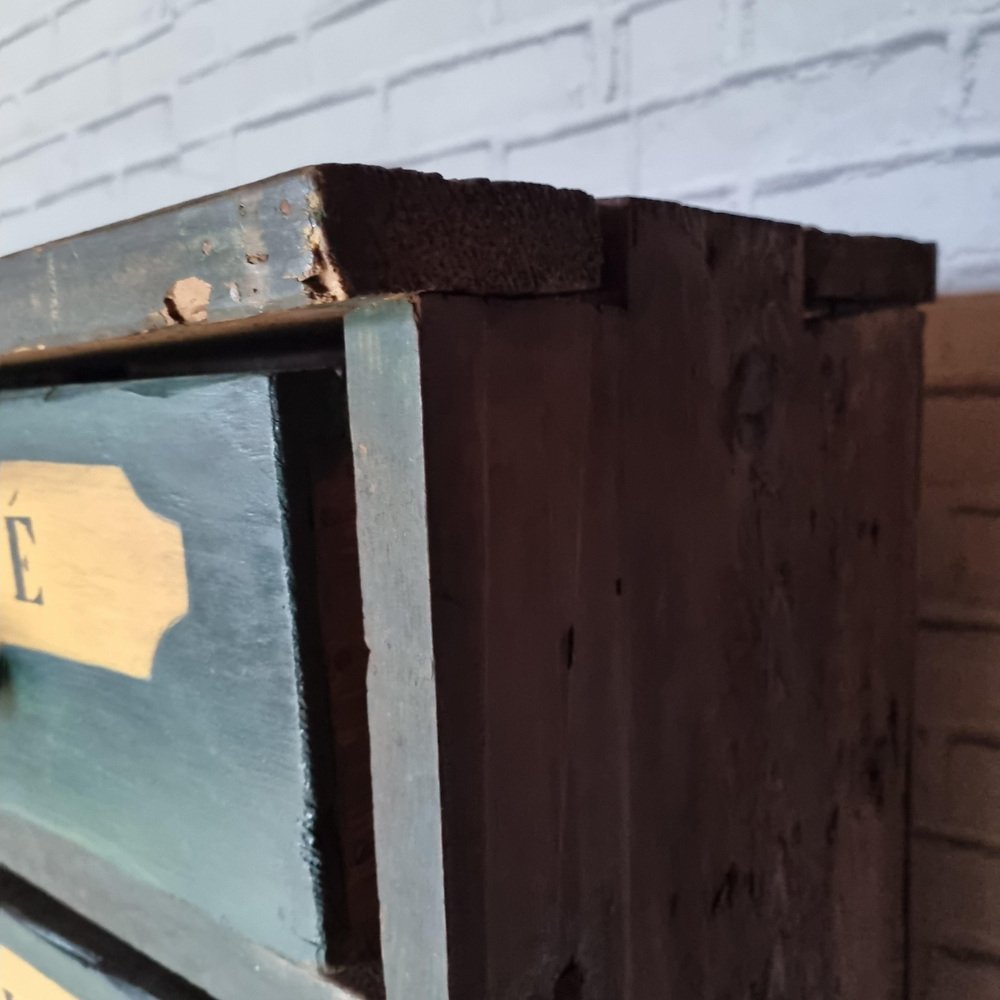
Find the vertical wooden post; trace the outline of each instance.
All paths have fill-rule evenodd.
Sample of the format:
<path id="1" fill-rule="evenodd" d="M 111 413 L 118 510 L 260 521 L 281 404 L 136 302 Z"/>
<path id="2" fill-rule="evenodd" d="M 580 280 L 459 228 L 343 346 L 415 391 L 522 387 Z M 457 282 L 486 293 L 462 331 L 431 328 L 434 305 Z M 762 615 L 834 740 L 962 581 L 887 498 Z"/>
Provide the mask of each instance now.
<path id="1" fill-rule="evenodd" d="M 382 922 L 382 952 L 389 1000 L 448 1000 L 448 988 L 437 715 L 431 613 L 418 330 L 409 300 L 384 301 L 355 311 L 345 321 L 349 408 L 356 475 L 357 521 L 366 640 L 370 649 L 368 687 L 376 853 Z"/>

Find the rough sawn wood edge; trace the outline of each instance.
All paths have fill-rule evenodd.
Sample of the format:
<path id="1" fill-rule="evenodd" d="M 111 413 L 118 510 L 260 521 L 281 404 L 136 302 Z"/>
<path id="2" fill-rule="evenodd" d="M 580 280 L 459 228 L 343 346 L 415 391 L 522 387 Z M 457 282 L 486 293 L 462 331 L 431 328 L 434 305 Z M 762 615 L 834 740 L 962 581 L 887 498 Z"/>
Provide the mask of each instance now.
<path id="1" fill-rule="evenodd" d="M 362 295 L 432 290 L 487 295 L 522 295 L 579 292 L 598 288 L 601 268 L 601 243 L 597 204 L 588 194 L 537 184 L 480 180 L 448 181 L 436 174 L 351 164 L 310 166 L 8 256 L 0 260 L 0 301 L 4 302 L 5 322 L 0 335 L 0 354 L 27 348 L 50 348 L 170 328 L 191 328 L 350 299 Z"/>

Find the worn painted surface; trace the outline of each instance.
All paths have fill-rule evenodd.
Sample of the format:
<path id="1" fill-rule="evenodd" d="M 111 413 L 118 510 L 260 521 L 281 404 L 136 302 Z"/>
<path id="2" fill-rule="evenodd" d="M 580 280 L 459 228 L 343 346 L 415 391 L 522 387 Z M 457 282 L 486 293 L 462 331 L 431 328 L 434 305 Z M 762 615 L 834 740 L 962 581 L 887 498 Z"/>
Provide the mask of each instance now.
<path id="1" fill-rule="evenodd" d="M 302 281 L 314 263 L 307 237 L 313 225 L 309 199 L 313 188 L 309 176 L 296 173 L 275 178 L 254 188 L 229 192 L 3 259 L 0 263 L 0 294 L 5 302 L 4 351 L 41 345 L 45 347 L 184 324 L 252 316 L 267 308 L 277 310 L 308 304 Z M 195 303 L 179 284 L 194 278 L 204 285 Z"/>
<path id="2" fill-rule="evenodd" d="M 518 294 L 588 290 L 599 285 L 601 256 L 597 206 L 589 195 L 528 184 L 444 180 L 438 175 L 355 165 L 329 165 L 305 168 L 22 253 L 0 260 L 0 298 L 5 302 L 5 323 L 0 339 L 0 355 L 24 348 L 49 348 L 177 326 L 194 329 L 209 323 L 269 314 L 366 295 L 425 290 Z"/>
<path id="3" fill-rule="evenodd" d="M 444 882 L 434 659 L 431 631 L 418 332 L 410 302 L 390 302 L 359 310 L 345 321 L 345 344 L 357 497 L 357 523 L 366 642 L 371 650 L 367 683 L 378 881 L 381 907 L 382 951 L 389 999 L 445 1000 L 449 995 L 445 933 Z"/>
<path id="4" fill-rule="evenodd" d="M 305 468 L 285 470 L 278 418 L 282 392 L 303 391 L 295 375 L 189 379 L 6 393 L 0 396 L 0 462 L 70 463 L 121 468 L 144 507 L 178 526 L 183 535 L 190 609 L 160 640 L 150 679 L 141 680 L 71 660 L 18 645 L 5 646 L 0 716 L 0 856 L 6 864 L 156 958 L 199 948 L 198 920 L 184 921 L 179 906 L 263 949 L 313 969 L 324 960 L 326 906 L 337 906 L 336 864 L 322 870 L 310 753 L 319 751 L 307 734 L 303 691 L 321 713 L 326 682 L 315 659 L 315 618 L 301 613 L 314 594 L 296 588 L 289 548 L 289 533 L 310 530 L 285 518 L 302 513 Z M 97 592 L 111 563 L 85 561 L 74 567 L 83 584 Z M 41 584 L 54 601 L 59 580 Z M 140 902 L 148 914 L 142 922 L 130 911 Z M 39 521 L 35 539 L 39 548 L 47 542 Z M 142 568 L 136 564 L 134 587 L 143 587 Z M 112 617 L 103 624 L 113 634 L 118 627 Z"/>
<path id="5" fill-rule="evenodd" d="M 3 499 L 3 586 L 0 590 L 0 643 L 18 646 L 149 680 L 158 645 L 165 632 L 188 612 L 188 591 L 182 533 L 178 525 L 145 507 L 120 466 L 25 461 L 0 462 L 0 495 Z"/>

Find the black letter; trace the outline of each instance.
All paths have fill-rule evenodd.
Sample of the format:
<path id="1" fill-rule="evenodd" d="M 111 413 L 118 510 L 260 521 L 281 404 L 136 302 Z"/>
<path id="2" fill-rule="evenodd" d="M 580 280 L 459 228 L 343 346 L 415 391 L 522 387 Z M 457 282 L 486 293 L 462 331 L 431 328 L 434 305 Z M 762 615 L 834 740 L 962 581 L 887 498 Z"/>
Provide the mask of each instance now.
<path id="1" fill-rule="evenodd" d="M 28 537 L 33 545 L 35 541 L 31 519 L 27 517 L 5 517 L 15 581 L 16 593 L 16 599 L 28 603 L 32 603 L 40 605 L 44 604 L 42 590 L 38 589 L 35 597 L 29 598 L 26 593 L 24 573 L 28 566 L 27 559 L 21 556 L 17 528 L 20 523 L 25 529 Z"/>

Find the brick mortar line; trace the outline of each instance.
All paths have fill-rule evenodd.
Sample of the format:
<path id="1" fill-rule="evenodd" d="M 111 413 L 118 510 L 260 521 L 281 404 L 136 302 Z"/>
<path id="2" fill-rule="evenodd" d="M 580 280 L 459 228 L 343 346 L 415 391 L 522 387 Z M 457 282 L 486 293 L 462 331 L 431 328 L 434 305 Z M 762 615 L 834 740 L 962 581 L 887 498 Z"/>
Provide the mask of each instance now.
<path id="1" fill-rule="evenodd" d="M 548 24 L 546 30 L 541 36 L 536 32 L 529 35 L 521 33 L 509 38 L 494 38 L 489 45 L 470 51 L 468 46 L 454 47 L 451 59 L 420 60 L 409 68 L 383 75 L 386 79 L 386 87 L 391 88 L 413 75 L 433 74 L 435 69 L 445 69 L 473 63 L 499 50 L 514 51 L 525 45 L 542 44 L 548 38 L 593 27 L 593 14 L 583 18 L 578 14 L 572 18 L 562 18 Z M 904 36 L 896 34 L 875 42 L 868 42 L 863 46 L 830 50 L 817 56 L 768 63 L 753 70 L 753 75 L 779 76 L 842 56 L 849 59 L 886 50 L 891 53 L 894 43 L 905 42 L 919 45 L 919 39 L 927 34 L 927 29 L 913 26 Z M 668 99 L 667 104 L 698 99 L 699 95 L 713 92 L 719 86 L 728 86 L 744 82 L 747 69 L 723 78 L 721 82 L 709 88 L 674 96 Z M 104 56 L 99 54 L 85 62 L 61 69 L 41 79 L 54 82 Z M 646 108 L 659 107 L 662 102 L 640 102 L 637 106 L 625 99 L 624 105 L 632 105 L 640 116 Z M 221 61 L 214 67 L 215 71 L 240 60 L 244 56 L 236 55 Z M 134 51 L 134 42 L 130 42 L 128 51 Z M 275 109 L 276 116 L 282 112 L 280 106 Z M 41 81 L 36 81 L 35 88 L 40 88 Z M 151 37 L 160 37 L 154 31 Z M 141 102 L 145 97 L 141 96 L 136 99 Z"/>
<path id="2" fill-rule="evenodd" d="M 826 67 L 835 68 L 883 54 L 890 57 L 918 49 L 930 43 L 936 37 L 945 45 L 949 36 L 947 32 L 916 26 L 902 34 L 894 34 L 875 41 L 844 45 L 810 54 L 803 54 L 791 59 L 751 61 L 711 81 L 707 81 L 688 91 L 682 91 L 661 97 L 648 97 L 636 103 L 640 115 L 716 96 L 730 90 L 738 90 L 757 81 L 786 78 L 793 81 L 799 74 Z"/>
<path id="3" fill-rule="evenodd" d="M 1000 156 L 1000 138 L 984 134 L 971 136 L 958 130 L 946 143 L 937 142 L 933 145 L 900 150 L 893 155 L 883 158 L 844 161 L 826 166 L 804 166 L 801 170 L 778 173 L 760 178 L 757 193 L 765 195 L 788 193 L 813 187 L 848 177 L 870 174 L 882 174 L 898 169 L 929 163 L 947 164 L 955 162 L 989 159 Z"/>

